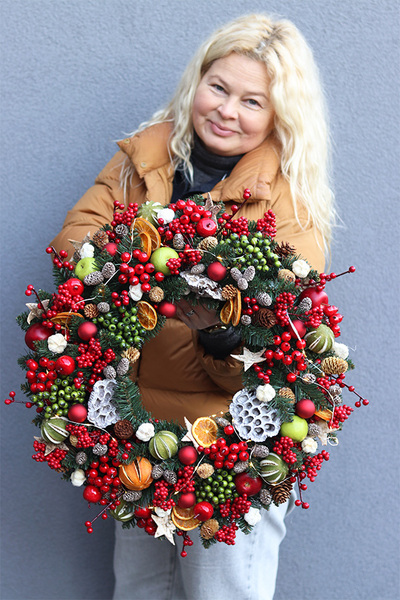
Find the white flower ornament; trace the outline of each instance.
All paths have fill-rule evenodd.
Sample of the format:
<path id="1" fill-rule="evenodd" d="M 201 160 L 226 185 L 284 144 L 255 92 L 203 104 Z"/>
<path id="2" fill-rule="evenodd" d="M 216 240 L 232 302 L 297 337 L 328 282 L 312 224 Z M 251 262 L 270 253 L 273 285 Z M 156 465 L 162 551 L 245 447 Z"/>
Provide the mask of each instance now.
<path id="1" fill-rule="evenodd" d="M 61 354 L 65 349 L 67 345 L 67 341 L 65 337 L 60 332 L 49 337 L 47 341 L 48 345 L 48 349 L 52 352 L 57 354 Z"/>

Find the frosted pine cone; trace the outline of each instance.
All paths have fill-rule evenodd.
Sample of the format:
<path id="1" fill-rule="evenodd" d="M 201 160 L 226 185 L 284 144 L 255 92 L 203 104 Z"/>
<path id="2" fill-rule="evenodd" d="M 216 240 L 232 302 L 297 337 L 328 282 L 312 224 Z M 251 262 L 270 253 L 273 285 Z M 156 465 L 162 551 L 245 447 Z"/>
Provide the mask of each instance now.
<path id="1" fill-rule="evenodd" d="M 242 315 L 241 317 L 241 321 L 242 325 L 247 326 L 251 324 L 251 317 L 248 315 Z"/>
<path id="2" fill-rule="evenodd" d="M 223 417 L 219 417 L 215 418 L 215 421 L 219 427 L 223 428 L 231 424 L 228 420 Z"/>
<path id="3" fill-rule="evenodd" d="M 106 444 L 96 443 L 94 447 L 93 448 L 93 454 L 100 456 L 104 456 L 107 452 L 108 451 L 108 447 Z"/>
<path id="4" fill-rule="evenodd" d="M 120 224 L 115 227 L 115 232 L 119 238 L 127 235 L 129 232 L 129 228 L 124 224 Z"/>
<path id="5" fill-rule="evenodd" d="M 307 311 L 311 310 L 312 306 L 312 302 L 310 298 L 304 297 L 300 302 L 298 306 L 299 310 L 303 313 L 307 312 Z"/>
<path id="6" fill-rule="evenodd" d="M 123 495 L 122 497 L 124 501 L 129 502 L 134 502 L 138 501 L 141 497 L 142 496 L 142 492 L 140 491 L 126 491 Z"/>
<path id="7" fill-rule="evenodd" d="M 111 365 L 107 365 L 103 370 L 103 373 L 106 379 L 115 379 L 116 377 L 116 370 Z"/>
<path id="8" fill-rule="evenodd" d="M 85 464 L 87 460 L 87 456 L 85 452 L 81 451 L 79 452 L 78 452 L 75 458 L 75 462 L 79 465 L 81 465 Z"/>
<path id="9" fill-rule="evenodd" d="M 89 286 L 93 286 L 98 285 L 103 282 L 104 278 L 101 272 L 99 271 L 95 271 L 91 273 L 90 273 L 84 277 L 83 282 L 85 285 Z"/>
<path id="10" fill-rule="evenodd" d="M 173 246 L 175 250 L 182 250 L 185 246 L 185 242 L 182 234 L 178 233 L 179 234 L 175 234 L 173 238 Z"/>
<path id="11" fill-rule="evenodd" d="M 249 465 L 248 461 L 239 461 L 237 462 L 236 462 L 233 468 L 233 471 L 236 473 L 241 473 L 247 470 Z"/>
<path id="12" fill-rule="evenodd" d="M 177 481 L 177 475 L 174 471 L 170 470 L 165 470 L 163 474 L 163 477 L 167 483 L 174 485 Z"/>
<path id="13" fill-rule="evenodd" d="M 315 423 L 310 423 L 308 426 L 308 436 L 311 437 L 318 437 L 321 431 L 319 425 Z"/>
<path id="14" fill-rule="evenodd" d="M 269 489 L 265 488 L 264 488 L 260 490 L 259 495 L 260 500 L 264 506 L 268 506 L 271 504 L 272 500 L 272 495 Z"/>
<path id="15" fill-rule="evenodd" d="M 99 303 L 98 303 L 97 307 L 100 313 L 106 313 L 110 311 L 110 307 L 109 303 L 105 302 L 101 302 Z"/>
<path id="16" fill-rule="evenodd" d="M 117 366 L 116 371 L 117 375 L 122 376 L 126 374 L 129 370 L 130 366 L 130 361 L 126 358 L 121 358 L 121 359 Z"/>
<path id="17" fill-rule="evenodd" d="M 253 449 L 252 454 L 254 457 L 259 458 L 266 458 L 269 454 L 269 450 L 267 446 L 256 444 Z"/>
<path id="18" fill-rule="evenodd" d="M 266 307 L 270 306 L 272 303 L 272 299 L 270 295 L 266 292 L 260 292 L 260 293 L 256 295 L 256 299 L 259 305 Z"/>
<path id="19" fill-rule="evenodd" d="M 102 270 L 102 274 L 105 279 L 108 279 L 114 275 L 116 271 L 116 267 L 115 266 L 112 262 L 106 262 L 103 267 Z"/>
<path id="20" fill-rule="evenodd" d="M 152 475 L 151 473 L 152 478 L 156 480 L 161 478 L 163 476 L 164 470 L 161 466 L 157 464 L 153 466 L 152 471 Z"/>
<path id="21" fill-rule="evenodd" d="M 198 263 L 200 264 L 193 265 L 191 269 L 190 270 L 191 273 L 195 275 L 199 275 L 205 271 L 205 265 Z"/>

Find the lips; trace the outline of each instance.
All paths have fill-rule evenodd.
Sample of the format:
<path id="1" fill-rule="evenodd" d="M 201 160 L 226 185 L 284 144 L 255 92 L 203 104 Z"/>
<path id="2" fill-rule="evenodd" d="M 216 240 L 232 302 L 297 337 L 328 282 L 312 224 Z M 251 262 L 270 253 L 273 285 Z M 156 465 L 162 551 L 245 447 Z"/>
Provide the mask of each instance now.
<path id="1" fill-rule="evenodd" d="M 214 133 L 222 137 L 228 137 L 233 135 L 237 133 L 237 132 L 232 130 L 217 123 L 212 121 L 209 121 L 210 127 L 213 132 Z"/>

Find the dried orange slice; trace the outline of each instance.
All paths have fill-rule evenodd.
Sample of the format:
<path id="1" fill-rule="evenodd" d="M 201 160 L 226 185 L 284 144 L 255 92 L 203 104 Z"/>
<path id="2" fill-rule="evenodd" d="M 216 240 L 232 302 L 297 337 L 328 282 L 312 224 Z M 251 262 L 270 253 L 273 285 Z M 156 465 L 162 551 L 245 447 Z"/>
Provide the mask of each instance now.
<path id="1" fill-rule="evenodd" d="M 189 531 L 194 529 L 200 525 L 201 521 L 193 517 L 189 519 L 184 520 L 177 517 L 173 511 L 171 514 L 171 518 L 176 527 L 181 530 L 185 531 Z"/>
<path id="2" fill-rule="evenodd" d="M 143 250 L 145 252 L 150 256 L 152 252 L 161 246 L 161 238 L 157 230 L 150 222 L 145 219 L 141 217 L 137 217 L 133 222 L 132 229 L 138 233 L 141 239 Z"/>
<path id="3" fill-rule="evenodd" d="M 234 308 L 234 303 L 232 299 L 229 299 L 224 305 L 220 312 L 220 319 L 223 324 L 229 324 L 231 320 Z"/>
<path id="4" fill-rule="evenodd" d="M 200 417 L 193 423 L 192 428 L 192 434 L 198 444 L 204 447 L 208 447 L 216 441 L 217 437 L 218 426 L 214 420 L 209 417 Z"/>
<path id="5" fill-rule="evenodd" d="M 241 316 L 241 310 L 242 306 L 241 297 L 241 293 L 238 289 L 236 295 L 233 299 L 233 313 L 231 318 L 232 324 L 235 327 L 239 324 Z"/>
<path id="6" fill-rule="evenodd" d="M 186 508 L 182 508 L 177 505 L 176 505 L 172 507 L 172 512 L 175 516 L 177 518 L 181 520 L 186 521 L 191 519 L 194 518 L 194 507 Z"/>
<path id="7" fill-rule="evenodd" d="M 152 305 L 145 301 L 139 301 L 137 304 L 137 315 L 139 322 L 145 330 L 150 330 L 154 329 L 157 323 L 157 313 Z"/>
<path id="8" fill-rule="evenodd" d="M 84 318 L 82 314 L 78 313 L 70 312 L 60 312 L 54 317 L 50 319 L 53 323 L 63 325 L 63 326 L 68 327 L 69 324 L 71 320 L 75 317 Z"/>
<path id="9" fill-rule="evenodd" d="M 321 410 L 315 411 L 315 416 L 319 417 L 321 419 L 326 421 L 330 421 L 332 416 L 332 411 L 331 411 L 328 409 L 323 409 L 325 410 Z"/>

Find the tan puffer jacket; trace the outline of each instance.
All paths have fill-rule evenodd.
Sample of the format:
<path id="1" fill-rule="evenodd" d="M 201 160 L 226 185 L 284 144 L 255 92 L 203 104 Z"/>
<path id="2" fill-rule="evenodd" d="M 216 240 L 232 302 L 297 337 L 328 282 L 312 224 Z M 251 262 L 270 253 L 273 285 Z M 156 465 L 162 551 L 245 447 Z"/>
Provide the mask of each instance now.
<path id="1" fill-rule="evenodd" d="M 197 339 L 197 335 L 176 319 L 169 319 L 160 334 L 144 346 L 138 367 L 137 380 L 141 391 L 143 404 L 157 418 L 183 421 L 184 416 L 192 421 L 199 416 L 211 415 L 226 410 L 232 396 L 241 386 L 242 363 L 229 356 L 226 360 L 218 360 L 206 354 Z M 119 143 L 120 150 L 97 177 L 95 184 L 68 213 L 61 231 L 52 243 L 57 250 L 65 249 L 73 253 L 68 240 L 82 240 L 89 232 L 92 236 L 96 230 L 112 220 L 114 201 L 142 203 L 149 200 L 169 204 L 172 193 L 173 172 L 168 151 L 168 141 L 171 129 L 169 124 L 159 124 L 151 127 Z M 316 270 L 323 271 L 324 263 L 321 238 L 315 227 L 307 221 L 306 209 L 298 215 L 305 229 L 296 222 L 288 184 L 281 175 L 278 145 L 272 135 L 258 147 L 244 156 L 234 168 L 230 176 L 217 184 L 211 193 L 215 202 L 222 201 L 228 206 L 233 203 L 240 204 L 243 200 L 243 190 L 248 187 L 253 195 L 239 215 L 255 221 L 269 209 L 273 210 L 277 218 L 277 240 L 289 242 L 296 247 L 296 251 L 309 261 Z M 126 192 L 126 198 L 120 183 L 120 175 L 127 156 L 135 168 Z"/>

